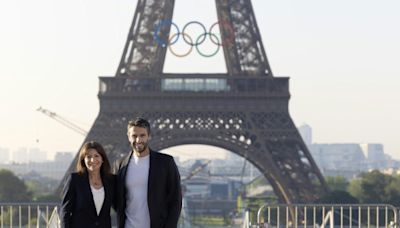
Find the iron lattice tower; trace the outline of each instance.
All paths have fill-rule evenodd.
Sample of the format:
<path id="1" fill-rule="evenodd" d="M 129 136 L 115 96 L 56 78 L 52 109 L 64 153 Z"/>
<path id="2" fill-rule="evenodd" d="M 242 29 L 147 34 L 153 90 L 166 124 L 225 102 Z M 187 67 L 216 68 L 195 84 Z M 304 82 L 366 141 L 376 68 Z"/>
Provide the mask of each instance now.
<path id="1" fill-rule="evenodd" d="M 104 145 L 111 162 L 128 153 L 130 149 L 126 134 L 126 125 L 131 118 L 141 116 L 149 119 L 153 129 L 151 145 L 153 149 L 159 150 L 173 146 L 187 144 L 203 144 L 221 147 L 245 157 L 263 173 L 273 187 L 281 202 L 290 203 L 311 202 L 327 190 L 324 180 L 294 124 L 289 114 L 288 103 L 290 97 L 287 77 L 274 77 L 269 65 L 262 42 L 250 0 L 216 0 L 218 20 L 231 25 L 230 27 L 220 26 L 221 40 L 233 37 L 230 48 L 223 47 L 227 74 L 167 74 L 162 72 L 167 49 L 161 45 L 153 38 L 155 26 L 162 20 L 172 20 L 174 0 L 139 0 L 120 63 L 115 77 L 100 77 L 99 99 L 100 103 L 100 111 L 85 141 L 96 140 Z M 160 31 L 168 35 L 171 25 L 163 27 Z M 73 171 L 75 161 L 68 171 Z M 184 86 L 190 84 L 195 87 Z"/>

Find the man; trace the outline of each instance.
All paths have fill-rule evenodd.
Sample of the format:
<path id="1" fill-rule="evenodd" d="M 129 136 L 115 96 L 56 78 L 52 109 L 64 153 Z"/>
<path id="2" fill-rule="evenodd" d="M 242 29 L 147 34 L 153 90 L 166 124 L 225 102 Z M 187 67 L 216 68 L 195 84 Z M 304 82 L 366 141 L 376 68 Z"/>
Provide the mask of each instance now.
<path id="1" fill-rule="evenodd" d="M 147 146 L 150 139 L 150 125 L 148 121 L 142 118 L 137 118 L 128 123 L 127 130 L 128 138 L 133 150 L 116 165 L 118 178 L 117 202 L 118 228 L 176 228 L 178 221 L 182 205 L 182 199 L 180 181 L 180 176 L 176 164 L 171 156 L 154 151 Z"/>

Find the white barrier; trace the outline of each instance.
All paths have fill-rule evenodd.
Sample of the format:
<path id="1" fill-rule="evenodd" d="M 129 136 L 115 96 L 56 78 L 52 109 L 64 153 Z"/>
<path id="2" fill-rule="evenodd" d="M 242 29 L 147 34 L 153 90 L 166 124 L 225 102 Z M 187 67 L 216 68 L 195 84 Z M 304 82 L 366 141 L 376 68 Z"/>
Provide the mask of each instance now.
<path id="1" fill-rule="evenodd" d="M 393 205 L 379 204 L 292 204 L 288 205 L 284 204 L 265 204 L 258 209 L 257 216 L 257 222 L 247 227 L 293 227 L 295 228 L 302 227 L 306 228 L 311 227 L 328 227 L 332 228 L 336 227 L 345 228 L 353 228 L 391 227 L 395 228 L 399 227 L 398 218 L 398 211 Z"/>
<path id="2" fill-rule="evenodd" d="M 0 203 L 0 228 L 9 228 L 13 227 L 24 228 L 59 228 L 56 226 L 49 226 L 49 220 L 53 221 L 58 219 L 57 208 L 58 204 L 50 203 Z M 53 220 L 50 219 L 53 218 Z"/>

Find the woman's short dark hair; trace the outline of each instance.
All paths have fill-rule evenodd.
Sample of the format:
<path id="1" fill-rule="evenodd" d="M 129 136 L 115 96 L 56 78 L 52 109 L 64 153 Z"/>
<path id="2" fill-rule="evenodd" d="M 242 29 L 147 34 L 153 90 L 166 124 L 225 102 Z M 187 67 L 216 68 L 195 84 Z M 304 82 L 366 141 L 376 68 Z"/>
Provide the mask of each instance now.
<path id="1" fill-rule="evenodd" d="M 134 127 L 139 127 L 144 128 L 146 129 L 148 134 L 150 135 L 150 124 L 146 119 L 139 117 L 137 117 L 137 118 L 130 121 L 129 122 L 127 126 L 127 131 L 129 131 L 129 128 Z"/>
<path id="2" fill-rule="evenodd" d="M 104 175 L 108 175 L 111 174 L 111 169 L 110 164 L 105 151 L 103 147 L 100 143 L 93 141 L 89 141 L 84 144 L 80 150 L 78 160 L 77 159 L 76 169 L 79 174 L 83 174 L 87 172 L 87 168 L 84 161 L 85 157 L 90 149 L 94 149 L 101 155 L 103 162 L 101 166 L 100 172 Z"/>

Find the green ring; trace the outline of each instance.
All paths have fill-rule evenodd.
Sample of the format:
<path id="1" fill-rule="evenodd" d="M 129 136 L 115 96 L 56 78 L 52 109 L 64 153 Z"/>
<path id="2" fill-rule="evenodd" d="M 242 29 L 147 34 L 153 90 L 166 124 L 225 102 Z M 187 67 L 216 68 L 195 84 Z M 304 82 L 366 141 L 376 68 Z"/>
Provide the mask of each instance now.
<path id="1" fill-rule="evenodd" d="M 211 57 L 215 56 L 218 52 L 220 48 L 220 45 L 216 45 L 217 47 L 216 51 L 215 51 L 212 53 L 207 55 L 207 54 L 202 53 L 199 49 L 199 45 L 195 45 L 197 51 L 201 56 L 206 57 Z M 214 36 L 217 40 L 219 43 L 219 38 L 215 34 L 206 32 L 207 33 L 201 34 L 196 40 L 196 44 L 202 36 L 207 36 L 207 34 L 211 36 Z"/>

